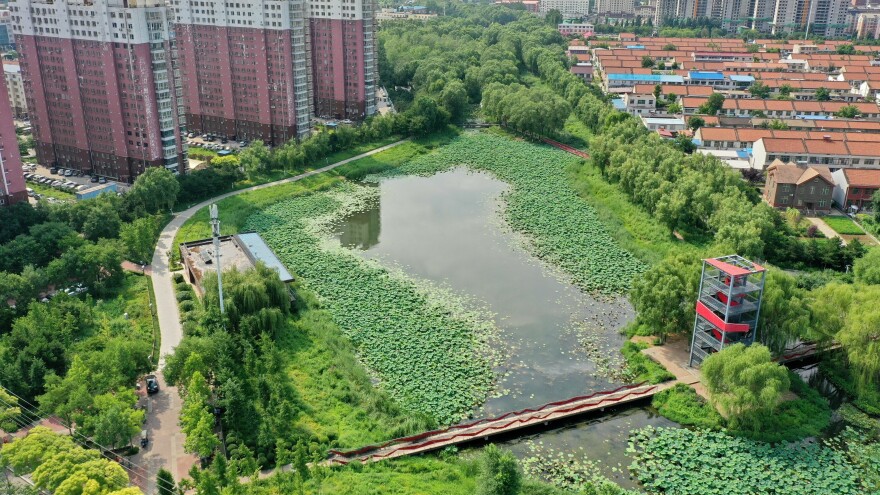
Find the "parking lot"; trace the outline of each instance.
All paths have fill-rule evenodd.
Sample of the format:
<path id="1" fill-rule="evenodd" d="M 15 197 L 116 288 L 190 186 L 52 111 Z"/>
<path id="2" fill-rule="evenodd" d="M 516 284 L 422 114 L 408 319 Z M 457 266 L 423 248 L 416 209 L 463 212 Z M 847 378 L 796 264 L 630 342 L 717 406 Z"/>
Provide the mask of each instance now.
<path id="1" fill-rule="evenodd" d="M 94 183 L 92 177 L 85 175 L 78 175 L 72 170 L 69 176 L 65 173 L 65 169 L 59 169 L 54 175 L 50 169 L 38 164 L 25 164 L 24 169 L 26 179 L 28 183 L 35 182 L 39 183 L 47 187 L 55 188 L 72 194 L 95 186 L 112 182 L 106 179 L 101 183 L 100 179 Z M 128 186 L 121 183 L 117 183 L 117 192 L 122 192 L 127 190 Z M 38 199 L 31 195 L 32 200 Z"/>
<path id="2" fill-rule="evenodd" d="M 187 144 L 192 147 L 197 147 L 219 152 L 224 150 L 229 151 L 237 151 L 241 148 L 246 147 L 249 141 L 240 141 L 230 140 L 209 134 L 197 135 L 190 132 L 187 136 Z"/>

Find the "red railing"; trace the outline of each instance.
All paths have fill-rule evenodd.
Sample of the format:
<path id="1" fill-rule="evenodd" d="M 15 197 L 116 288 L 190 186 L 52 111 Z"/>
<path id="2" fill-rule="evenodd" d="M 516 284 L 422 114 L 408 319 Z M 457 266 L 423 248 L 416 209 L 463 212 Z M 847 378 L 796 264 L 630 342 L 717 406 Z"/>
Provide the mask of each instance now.
<path id="1" fill-rule="evenodd" d="M 553 140 L 545 137 L 539 137 L 545 143 L 580 157 L 586 159 L 590 158 L 589 154 L 583 151 L 573 147 Z"/>
<path id="2" fill-rule="evenodd" d="M 542 416 L 533 415 L 547 409 L 590 399 L 598 396 L 609 395 L 625 390 L 630 390 L 643 386 L 645 382 L 639 384 L 622 386 L 610 391 L 603 391 L 584 396 L 580 396 L 561 401 L 552 402 L 536 408 L 529 408 L 513 412 L 509 412 L 493 418 L 487 418 L 472 422 L 426 432 L 416 435 L 391 440 L 382 444 L 368 446 L 345 452 L 330 449 L 329 454 L 341 457 L 351 457 L 386 448 L 396 444 L 415 442 L 461 429 L 468 429 L 481 424 L 499 421 L 509 417 L 516 418 L 503 425 L 490 425 L 478 431 L 458 434 L 451 437 L 446 437 L 411 445 L 403 445 L 386 453 L 366 456 L 360 460 L 385 458 L 402 450 L 422 449 L 438 443 L 459 443 L 455 440 L 461 437 L 470 438 L 478 437 L 488 430 L 505 430 L 517 423 L 523 423 L 536 420 L 540 421 L 555 413 L 573 413 L 580 409 L 596 406 L 605 402 L 618 402 L 634 394 L 645 394 L 652 391 L 657 387 L 652 387 L 646 390 L 638 392 L 630 392 L 620 397 L 614 398 L 604 398 L 596 402 L 584 404 L 578 404 L 570 408 L 562 409 L 555 409 Z M 335 460 L 334 461 L 345 465 L 349 461 Z M 527 414 L 529 418 L 520 418 Z"/>

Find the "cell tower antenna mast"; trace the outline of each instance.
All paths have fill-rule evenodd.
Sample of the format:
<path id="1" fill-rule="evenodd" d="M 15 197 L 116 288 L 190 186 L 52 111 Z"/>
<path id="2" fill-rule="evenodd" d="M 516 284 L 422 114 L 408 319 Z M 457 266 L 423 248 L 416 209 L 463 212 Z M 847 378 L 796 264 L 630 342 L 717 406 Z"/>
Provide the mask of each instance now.
<path id="1" fill-rule="evenodd" d="M 218 208 L 216 204 L 211 204 L 209 208 L 212 230 L 214 252 L 213 261 L 216 267 L 218 282 L 219 301 L 221 314 L 225 313 L 225 308 L 222 281 L 221 256 L 220 245 L 220 224 L 218 212 Z"/>

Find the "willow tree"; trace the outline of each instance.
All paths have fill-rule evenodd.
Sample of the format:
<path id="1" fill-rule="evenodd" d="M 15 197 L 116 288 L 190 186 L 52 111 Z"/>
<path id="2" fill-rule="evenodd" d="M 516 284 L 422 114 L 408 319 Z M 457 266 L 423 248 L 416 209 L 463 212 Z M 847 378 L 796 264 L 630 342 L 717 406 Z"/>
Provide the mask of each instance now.
<path id="1" fill-rule="evenodd" d="M 780 402 L 783 394 L 789 390 L 790 382 L 787 369 L 783 366 L 773 362 L 768 348 L 758 343 L 747 347 L 742 344 L 736 344 L 708 357 L 702 364 L 701 371 L 712 401 L 729 416 L 731 427 L 735 429 L 757 431 L 761 430 L 764 418 L 773 413 Z"/>
<path id="2" fill-rule="evenodd" d="M 233 331 L 241 333 L 254 339 L 259 338 L 264 332 L 272 338 L 282 328 L 290 311 L 290 295 L 286 285 L 280 280 L 277 272 L 262 263 L 258 263 L 255 267 L 244 271 L 239 271 L 235 267 L 223 273 L 223 289 L 226 315 Z M 219 307 L 219 300 L 216 274 L 210 273 L 205 279 L 205 306 Z"/>

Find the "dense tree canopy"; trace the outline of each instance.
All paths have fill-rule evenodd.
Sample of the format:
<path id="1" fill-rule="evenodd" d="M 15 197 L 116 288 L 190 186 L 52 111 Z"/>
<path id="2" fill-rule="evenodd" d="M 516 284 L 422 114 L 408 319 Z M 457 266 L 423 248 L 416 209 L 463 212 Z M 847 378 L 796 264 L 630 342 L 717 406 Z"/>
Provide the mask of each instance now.
<path id="1" fill-rule="evenodd" d="M 712 400 L 729 415 L 730 424 L 738 429 L 759 431 L 766 416 L 772 414 L 790 385 L 788 373 L 784 366 L 772 362 L 769 348 L 756 344 L 746 347 L 740 343 L 727 347 L 721 351 L 708 357 L 701 365 L 701 372 Z"/>

